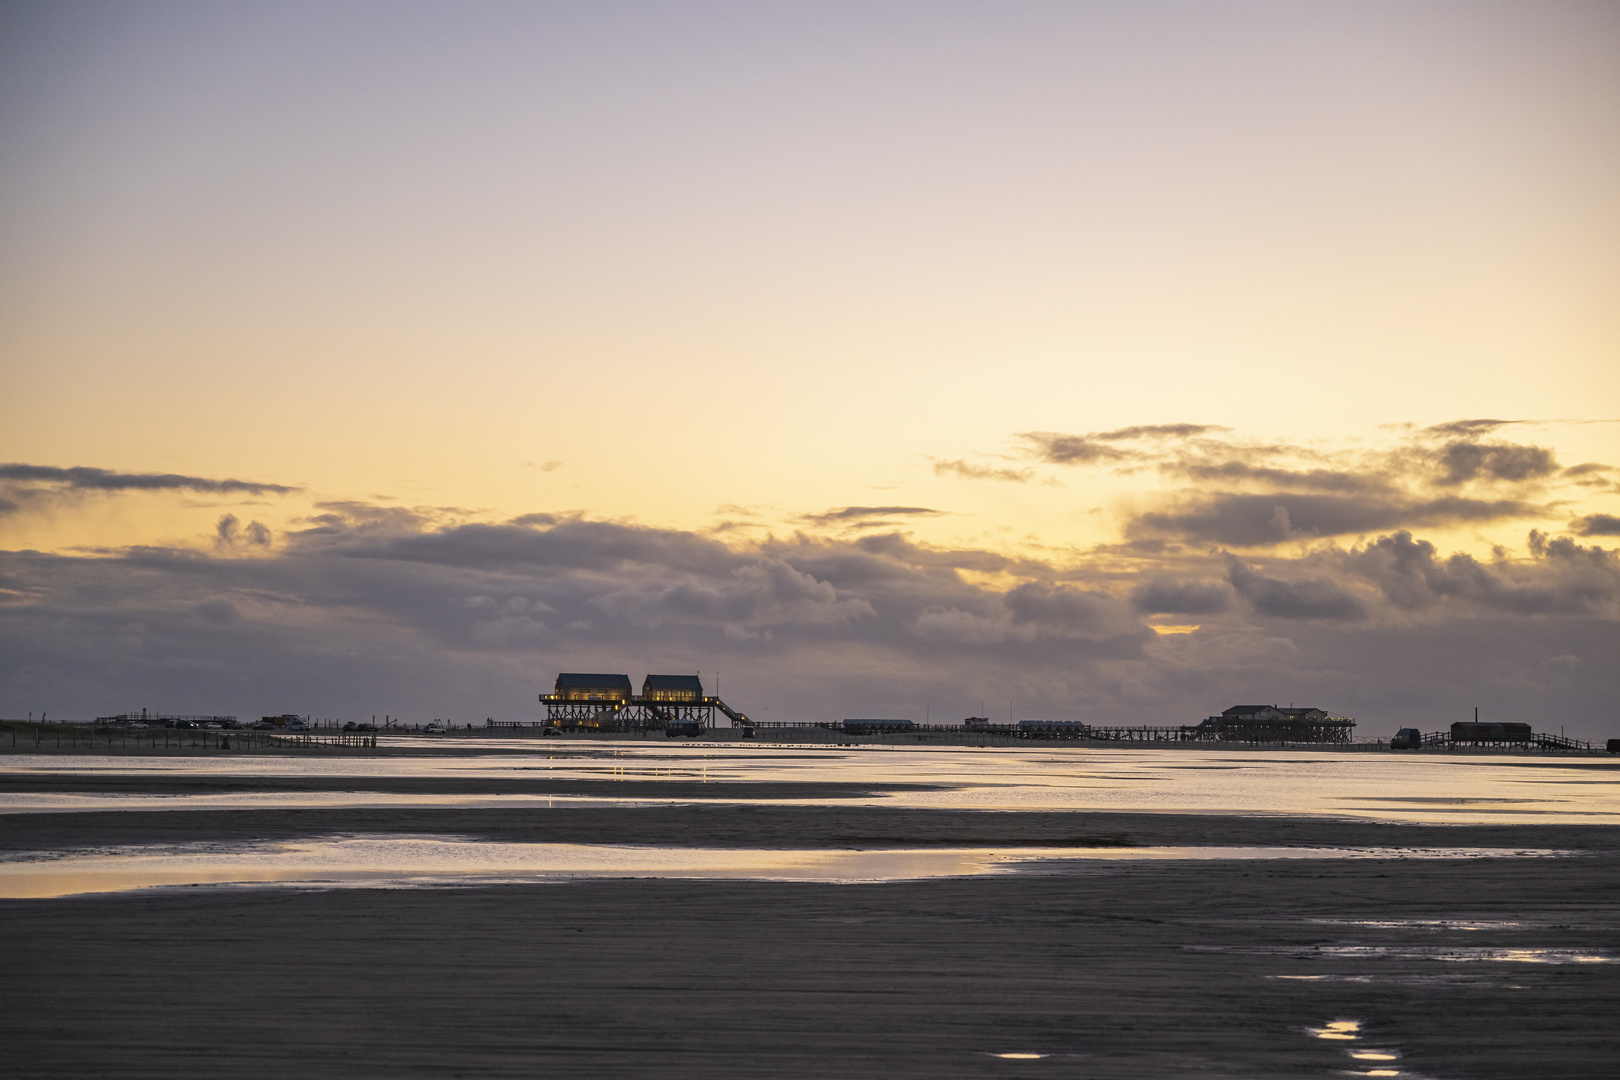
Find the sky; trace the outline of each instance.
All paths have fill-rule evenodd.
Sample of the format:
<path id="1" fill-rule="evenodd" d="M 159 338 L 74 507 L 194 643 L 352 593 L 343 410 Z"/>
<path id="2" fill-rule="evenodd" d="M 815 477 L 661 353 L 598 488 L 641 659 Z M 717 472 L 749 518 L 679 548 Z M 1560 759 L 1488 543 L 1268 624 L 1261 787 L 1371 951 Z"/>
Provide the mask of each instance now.
<path id="1" fill-rule="evenodd" d="M 768 719 L 1042 717 L 1157 724 L 1192 722 L 1237 702 L 1313 704 L 1358 719 L 1362 735 L 1492 716 L 1595 739 L 1620 735 L 1620 8 L 1597 3 L 106 3 L 0 2 L 0 715 L 82 717 L 127 711 L 531 719 L 557 671 L 700 672 L 737 708 Z"/>

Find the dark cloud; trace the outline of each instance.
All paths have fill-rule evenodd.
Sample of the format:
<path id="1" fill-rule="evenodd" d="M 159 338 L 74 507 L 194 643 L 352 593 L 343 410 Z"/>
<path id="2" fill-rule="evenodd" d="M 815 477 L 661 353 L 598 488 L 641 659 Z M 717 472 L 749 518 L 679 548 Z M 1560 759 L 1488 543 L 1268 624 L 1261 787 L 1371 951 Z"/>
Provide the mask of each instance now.
<path id="1" fill-rule="evenodd" d="M 1516 500 L 1482 500 L 1458 497 L 1408 501 L 1386 498 L 1283 493 L 1273 494 L 1220 493 L 1194 500 L 1183 510 L 1144 513 L 1126 525 L 1131 538 L 1156 535 L 1180 536 L 1190 541 L 1238 547 L 1264 547 L 1299 538 L 1358 535 L 1417 525 L 1437 525 L 1541 516 L 1543 509 Z"/>
<path id="2" fill-rule="evenodd" d="M 1257 614 L 1285 619 L 1305 619 L 1347 621 L 1365 619 L 1367 612 L 1361 601 L 1337 583 L 1325 577 L 1316 577 L 1286 580 L 1265 576 L 1238 559 L 1228 557 L 1228 579 L 1234 590 Z"/>
<path id="3" fill-rule="evenodd" d="M 1473 438 L 1486 434 L 1499 428 L 1521 422 L 1497 419 L 1467 419 L 1432 425 L 1423 429 L 1423 434 L 1436 437 L 1452 437 Z"/>
<path id="4" fill-rule="evenodd" d="M 843 522 L 863 522 L 899 516 L 940 516 L 945 512 L 929 508 L 905 506 L 851 506 L 818 514 L 801 515 L 801 520 L 819 524 L 827 524 Z"/>
<path id="5" fill-rule="evenodd" d="M 1519 615 L 1590 614 L 1604 613 L 1620 601 L 1620 565 L 1613 553 L 1597 547 L 1583 547 L 1566 538 L 1553 540 L 1534 530 L 1528 539 L 1534 562 L 1519 566 L 1508 560 L 1486 565 L 1464 552 L 1441 558 L 1433 544 L 1402 531 L 1338 556 L 1348 571 L 1376 585 L 1388 600 L 1401 608 L 1414 611 L 1461 604 Z"/>
<path id="6" fill-rule="evenodd" d="M 1144 425 L 1132 426 L 1108 432 L 1092 434 L 1091 438 L 1107 441 L 1120 441 L 1142 439 L 1169 440 L 1191 438 L 1212 433 L 1231 430 L 1220 426 L 1183 423 Z"/>
<path id="7" fill-rule="evenodd" d="M 227 513 L 221 516 L 217 522 L 214 540 L 215 548 L 228 548 L 240 546 L 267 548 L 272 544 L 272 534 L 268 527 L 255 520 L 243 527 L 235 515 Z"/>
<path id="8" fill-rule="evenodd" d="M 1472 442 L 1454 442 L 1441 449 L 1437 454 L 1441 485 L 1456 485 L 1480 479 L 1515 482 L 1540 479 L 1557 471 L 1559 467 L 1552 452 L 1542 447 L 1513 444 L 1484 444 Z"/>
<path id="9" fill-rule="evenodd" d="M 1229 460 L 1216 463 L 1199 463 L 1179 462 L 1163 467 L 1165 471 L 1179 473 L 1197 481 L 1246 482 L 1273 490 L 1339 493 L 1387 493 L 1393 489 L 1389 478 L 1378 473 L 1323 469 L 1296 470 L 1255 465 L 1242 460 Z"/>
<path id="10" fill-rule="evenodd" d="M 972 480 L 989 480 L 1020 483 L 1027 482 L 1033 474 L 1031 469 L 1016 469 L 978 465 L 961 460 L 935 461 L 933 468 L 934 474 Z"/>
<path id="11" fill-rule="evenodd" d="M 1094 437 L 1045 432 L 1024 432 L 1017 436 L 1028 444 L 1028 452 L 1042 462 L 1063 465 L 1083 465 L 1127 460 L 1134 455 L 1113 447 Z"/>
<path id="12" fill-rule="evenodd" d="M 508 524 L 516 526 L 551 526 L 557 524 L 559 519 L 555 515 L 537 512 L 521 515 L 512 519 Z"/>
<path id="13" fill-rule="evenodd" d="M 1576 520 L 1574 524 L 1575 531 L 1582 536 L 1620 536 L 1620 517 L 1612 515 L 1597 513 Z"/>
<path id="14" fill-rule="evenodd" d="M 232 479 L 218 480 L 174 474 L 139 474 L 87 467 L 62 468 L 13 463 L 0 465 L 0 479 L 53 485 L 80 491 L 155 491 L 182 490 L 218 494 L 244 494 L 253 495 L 286 494 L 301 490 L 297 487 L 261 482 L 251 482 Z"/>
<path id="15" fill-rule="evenodd" d="M 1136 610 L 1145 614 L 1212 615 L 1222 613 L 1230 607 L 1232 595 L 1226 584 L 1185 582 L 1164 578 L 1155 578 L 1131 590 L 1131 602 Z"/>
<path id="16" fill-rule="evenodd" d="M 381 517 L 356 527 L 353 507 L 328 509 L 335 531 L 293 540 L 253 559 L 148 547 L 77 557 L 0 551 L 0 708 L 94 715 L 136 707 L 246 715 L 290 711 L 350 717 L 534 718 L 537 694 L 559 670 L 723 670 L 726 699 L 770 719 L 833 719 L 853 715 L 975 715 L 983 699 L 1000 718 L 1015 697 L 1018 715 L 1188 723 L 1239 700 L 1309 700 L 1362 718 L 1365 734 L 1387 733 L 1465 695 L 1488 693 L 1499 706 L 1544 709 L 1575 732 L 1607 722 L 1617 688 L 1611 658 L 1620 648 L 1620 571 L 1612 551 L 1536 534 L 1530 558 L 1487 563 L 1441 553 L 1408 533 L 1385 536 L 1359 549 L 1288 558 L 1146 553 L 1133 556 L 1141 576 L 1108 567 L 1072 571 L 987 551 L 934 549 L 892 532 L 848 541 L 809 534 L 730 548 L 705 535 L 573 518 L 496 526 Z M 1158 638 L 1143 622 L 1143 613 L 1199 615 L 1198 633 Z M 993 572 L 1011 585 L 988 586 L 966 570 Z"/>

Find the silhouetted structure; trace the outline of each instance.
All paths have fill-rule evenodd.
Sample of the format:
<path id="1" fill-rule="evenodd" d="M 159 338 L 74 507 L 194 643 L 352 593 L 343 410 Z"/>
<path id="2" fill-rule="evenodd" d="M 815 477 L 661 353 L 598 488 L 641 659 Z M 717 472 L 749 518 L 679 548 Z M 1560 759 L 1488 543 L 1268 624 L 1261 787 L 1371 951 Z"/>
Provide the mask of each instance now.
<path id="1" fill-rule="evenodd" d="M 1336 743 L 1350 742 L 1355 720 L 1345 717 L 1334 716 L 1321 709 L 1310 707 L 1280 707 L 1273 705 L 1235 705 L 1218 716 L 1211 716 L 1191 730 L 1197 737 L 1210 738 L 1220 741 Z"/>
<path id="2" fill-rule="evenodd" d="M 751 730 L 755 725 L 747 716 L 732 709 L 717 697 L 706 695 L 698 675 L 646 675 L 640 696 L 632 696 L 631 683 L 627 675 L 560 673 L 552 694 L 539 696 L 547 711 L 545 725 L 561 729 L 605 731 L 662 730 L 669 734 L 696 736 L 714 726 L 716 712 L 724 713 L 736 726 Z"/>
<path id="3" fill-rule="evenodd" d="M 704 696 L 702 684 L 699 677 L 695 675 L 649 675 L 644 679 L 641 695 L 642 701 L 681 702 L 700 701 Z"/>

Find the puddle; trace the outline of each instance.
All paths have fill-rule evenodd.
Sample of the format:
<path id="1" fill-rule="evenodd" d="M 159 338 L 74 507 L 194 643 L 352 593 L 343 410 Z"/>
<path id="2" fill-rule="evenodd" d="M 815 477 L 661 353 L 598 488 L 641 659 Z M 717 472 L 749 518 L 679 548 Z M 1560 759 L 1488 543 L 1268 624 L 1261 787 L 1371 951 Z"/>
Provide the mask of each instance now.
<path id="1" fill-rule="evenodd" d="M 1358 920 L 1325 918 L 1313 918 L 1302 921 L 1308 924 L 1383 929 L 1425 929 L 1471 931 L 1543 929 L 1545 925 L 1503 920 L 1426 919 Z"/>
<path id="2" fill-rule="evenodd" d="M 1346 945 L 1313 947 L 1312 954 L 1326 957 L 1359 959 L 1368 958 L 1389 958 L 1418 959 L 1451 962 L 1504 962 L 1554 964 L 1605 964 L 1620 963 L 1620 958 L 1599 950 L 1553 949 L 1548 948 L 1424 947 Z"/>
<path id="3" fill-rule="evenodd" d="M 251 845 L 208 844 L 35 852 L 0 860 L 0 898 L 38 898 L 178 885 L 317 885 L 327 887 L 437 887 L 553 881 L 595 877 L 719 878 L 842 883 L 874 882 L 1009 873 L 1065 874 L 1102 863 L 1204 860 L 1362 859 L 1392 857 L 1389 850 L 1365 848 L 1198 847 L 1119 848 L 733 849 L 495 842 L 450 836 L 334 836 L 295 842 Z M 1449 858 L 1500 857 L 1499 849 L 1401 849 L 1398 857 Z M 1558 852 L 1536 851 L 1512 854 L 1543 856 Z"/>

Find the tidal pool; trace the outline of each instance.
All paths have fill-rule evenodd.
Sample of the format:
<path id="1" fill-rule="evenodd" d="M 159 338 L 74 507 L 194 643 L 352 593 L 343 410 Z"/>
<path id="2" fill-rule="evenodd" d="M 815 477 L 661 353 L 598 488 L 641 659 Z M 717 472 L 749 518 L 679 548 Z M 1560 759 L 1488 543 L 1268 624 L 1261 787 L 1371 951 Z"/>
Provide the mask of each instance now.
<path id="1" fill-rule="evenodd" d="M 692 802 L 691 785 L 701 785 L 701 800 L 802 805 L 808 803 L 990 811 L 1080 810 L 1310 816 L 1418 823 L 1620 823 L 1620 759 L 1280 750 L 1187 750 L 874 745 L 851 747 L 580 742 L 536 747 L 536 740 L 479 739 L 476 752 L 440 743 L 441 753 L 367 757 L 296 757 L 289 754 L 220 753 L 188 756 L 84 755 L 13 755 L 0 758 L 9 789 L 0 795 L 0 813 L 82 810 L 321 806 L 508 806 L 619 802 Z M 302 778 L 322 781 L 322 791 L 235 791 L 164 795 L 104 792 L 27 792 L 27 776 L 51 774 L 230 777 L 249 785 L 253 778 Z M 384 778 L 604 781 L 599 794 L 413 794 L 371 790 Z M 736 784 L 782 784 L 778 797 L 759 800 Z M 685 784 L 681 797 L 658 798 L 660 781 Z M 613 782 L 638 782 L 635 792 L 615 793 Z M 828 783 L 846 786 L 837 794 L 809 790 Z"/>
<path id="2" fill-rule="evenodd" d="M 322 887 L 434 887 L 551 882 L 601 877 L 712 878 L 849 883 L 1013 873 L 1072 874 L 1091 864 L 1128 861 L 1550 857 L 1561 853 L 1549 851 L 1450 848 L 1414 849 L 1204 846 L 1133 848 L 742 849 L 501 842 L 442 836 L 334 836 L 291 842 L 251 844 L 199 843 L 167 846 L 31 852 L 0 861 L 0 898 L 37 898 L 182 885 L 296 885 Z"/>

